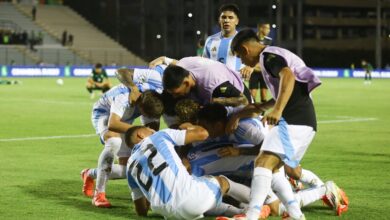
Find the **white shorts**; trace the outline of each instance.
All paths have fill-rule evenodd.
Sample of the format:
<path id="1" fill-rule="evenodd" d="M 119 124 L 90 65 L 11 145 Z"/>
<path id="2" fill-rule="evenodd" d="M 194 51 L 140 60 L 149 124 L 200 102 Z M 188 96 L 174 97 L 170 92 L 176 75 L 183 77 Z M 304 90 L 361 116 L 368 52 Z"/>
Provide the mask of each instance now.
<path id="1" fill-rule="evenodd" d="M 104 136 L 105 134 L 108 130 L 108 125 L 109 115 L 101 115 L 96 112 L 92 112 L 92 116 L 91 118 L 93 126 L 95 129 L 97 135 L 98 133 L 101 143 L 104 144 Z M 130 148 L 128 148 L 125 142 L 124 135 L 125 134 L 121 134 L 121 136 L 122 142 L 119 150 L 116 156 L 119 157 L 128 157 L 131 155 L 131 151 Z"/>
<path id="2" fill-rule="evenodd" d="M 181 185 L 186 188 L 181 190 L 186 193 L 183 194 L 183 198 L 177 198 L 178 203 L 174 205 L 168 205 L 160 207 L 152 207 L 153 211 L 163 215 L 165 219 L 198 219 L 203 218 L 203 214 L 209 210 L 214 208 L 221 203 L 222 197 L 219 184 L 217 180 L 213 177 L 209 176 L 208 177 L 204 176 L 205 177 L 194 177 L 190 184 Z"/>
<path id="3" fill-rule="evenodd" d="M 281 119 L 278 125 L 272 128 L 271 129 L 268 134 L 265 138 L 260 151 L 265 151 L 272 152 L 278 155 L 285 164 L 293 168 L 298 166 L 305 153 L 307 149 L 314 137 L 316 133 L 311 126 L 297 125 L 288 125 L 285 120 Z"/>

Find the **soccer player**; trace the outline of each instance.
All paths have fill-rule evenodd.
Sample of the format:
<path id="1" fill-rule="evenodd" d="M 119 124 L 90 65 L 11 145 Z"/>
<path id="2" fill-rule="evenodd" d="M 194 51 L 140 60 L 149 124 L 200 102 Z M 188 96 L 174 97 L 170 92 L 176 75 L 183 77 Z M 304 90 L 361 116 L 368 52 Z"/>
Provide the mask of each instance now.
<path id="1" fill-rule="evenodd" d="M 90 94 L 92 100 L 95 96 L 93 90 L 100 90 L 104 93 L 110 89 L 111 88 L 111 84 L 109 80 L 108 76 L 106 72 L 102 67 L 102 65 L 101 63 L 97 63 L 94 68 L 90 76 L 87 81 L 86 88 Z"/>
<path id="2" fill-rule="evenodd" d="M 242 65 L 241 60 L 233 55 L 230 48 L 231 41 L 237 32 L 236 28 L 239 22 L 239 8 L 234 4 L 223 4 L 219 9 L 219 15 L 218 22 L 220 26 L 221 31 L 215 34 L 210 36 L 206 39 L 205 46 L 202 56 L 226 64 L 230 68 L 237 71 L 240 71 L 244 79 L 247 79 L 253 71 L 253 68 L 246 66 Z"/>
<path id="3" fill-rule="evenodd" d="M 371 83 L 371 79 L 372 79 L 371 75 L 373 68 L 371 64 L 365 60 L 362 60 L 361 63 L 363 70 L 364 68 L 365 74 L 365 79 L 364 84 L 366 84 L 370 85 Z"/>
<path id="4" fill-rule="evenodd" d="M 126 132 L 125 139 L 127 144 L 132 150 L 132 154 L 128 160 L 127 173 L 128 182 L 132 192 L 132 196 L 137 214 L 142 216 L 146 216 L 150 206 L 153 211 L 162 215 L 166 218 L 183 219 L 194 219 L 201 218 L 205 212 L 215 208 L 221 203 L 222 195 L 226 194 L 240 201 L 244 202 L 249 199 L 249 188 L 240 184 L 235 183 L 223 176 L 194 177 L 189 174 L 176 153 L 174 147 L 181 146 L 197 141 L 205 140 L 208 136 L 207 132 L 204 128 L 190 124 L 181 125 L 182 130 L 166 129 L 156 132 L 146 127 L 138 126 L 131 128 Z"/>
<path id="5" fill-rule="evenodd" d="M 130 155 L 130 151 L 122 140 L 123 136 L 122 134 L 126 132 L 128 128 L 132 127 L 133 120 L 142 114 L 145 118 L 141 118 L 142 123 L 158 129 L 160 117 L 163 111 L 163 105 L 159 94 L 154 91 L 143 91 L 142 88 L 151 88 L 152 86 L 141 85 L 148 82 L 140 79 L 139 76 L 145 76 L 142 74 L 134 74 L 133 82 L 140 82 L 137 84 L 133 83 L 129 88 L 122 84 L 113 88 L 104 94 L 94 105 L 92 113 L 92 123 L 104 146 L 103 150 L 99 157 L 97 169 L 84 169 L 81 174 L 84 183 L 83 188 L 83 193 L 87 196 L 93 196 L 92 204 L 99 207 L 111 207 L 110 202 L 106 199 L 105 192 L 105 187 L 109 178 L 124 178 L 127 160 Z M 116 155 L 119 159 L 119 164 L 114 166 L 113 162 Z M 93 192 L 94 178 L 97 178 L 95 192 Z M 121 69 L 117 71 L 129 71 Z"/>
<path id="6" fill-rule="evenodd" d="M 264 81 L 264 79 L 261 73 L 259 65 L 257 65 L 254 70 L 250 77 L 249 82 L 249 88 L 252 96 L 254 100 L 256 100 L 257 92 L 260 87 L 260 101 L 262 102 L 266 102 L 267 100 L 267 87 Z M 257 34 L 260 40 L 260 42 L 264 45 L 272 45 L 272 38 L 268 37 L 268 36 L 270 32 L 270 24 L 268 23 L 260 23 L 258 25 L 257 24 L 258 30 Z"/>
<path id="7" fill-rule="evenodd" d="M 156 65 L 163 64 L 170 65 L 164 70 L 163 81 L 163 85 L 164 89 L 175 97 L 181 97 L 188 96 L 203 105 L 212 102 L 217 102 L 226 105 L 237 106 L 244 105 L 251 101 L 251 97 L 249 91 L 245 86 L 238 72 L 230 69 L 225 65 L 216 61 L 200 57 L 189 57 L 183 58 L 179 61 L 162 56 L 152 61 L 149 66 L 153 67 Z"/>
<path id="8" fill-rule="evenodd" d="M 289 51 L 278 47 L 267 46 L 260 44 L 257 34 L 248 28 L 239 32 L 235 37 L 231 45 L 232 51 L 247 65 L 254 67 L 259 63 L 266 83 L 272 95 L 273 99 L 263 104 L 257 105 L 251 111 L 263 112 L 264 110 L 273 107 L 270 111 L 265 114 L 262 120 L 268 124 L 273 126 L 264 140 L 260 154 L 256 159 L 251 188 L 251 201 L 246 215 L 249 220 L 257 219 L 259 213 L 269 191 L 272 188 L 287 208 L 290 219 L 305 219 L 304 215 L 301 211 L 300 207 L 295 198 L 291 188 L 284 175 L 279 172 L 274 172 L 284 164 L 292 168 L 299 168 L 299 162 L 303 157 L 316 132 L 317 127 L 316 118 L 313 102 L 310 97 L 310 92 L 315 88 L 321 84 L 321 82 L 311 69 L 307 67 L 303 61 L 296 55 Z M 336 193 L 336 200 L 341 199 L 341 195 Z M 233 120 L 237 122 L 238 118 Z"/>

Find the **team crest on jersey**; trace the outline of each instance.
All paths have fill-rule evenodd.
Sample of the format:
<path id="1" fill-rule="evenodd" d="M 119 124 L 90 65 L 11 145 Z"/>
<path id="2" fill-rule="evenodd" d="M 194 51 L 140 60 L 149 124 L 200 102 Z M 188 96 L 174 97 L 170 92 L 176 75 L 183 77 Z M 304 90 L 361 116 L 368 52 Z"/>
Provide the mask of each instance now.
<path id="1" fill-rule="evenodd" d="M 214 46 L 211 50 L 211 52 L 216 52 L 217 50 L 218 49 Z"/>
<path id="2" fill-rule="evenodd" d="M 225 93 L 227 89 L 227 87 L 220 87 L 220 91 L 221 93 Z"/>

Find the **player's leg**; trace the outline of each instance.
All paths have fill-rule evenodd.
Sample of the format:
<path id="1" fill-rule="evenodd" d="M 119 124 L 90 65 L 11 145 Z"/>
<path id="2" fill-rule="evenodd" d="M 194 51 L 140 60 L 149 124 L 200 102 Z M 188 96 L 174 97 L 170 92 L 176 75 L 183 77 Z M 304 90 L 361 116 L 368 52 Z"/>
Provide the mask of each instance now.
<path id="1" fill-rule="evenodd" d="M 295 180 L 298 180 L 305 184 L 309 185 L 311 187 L 319 187 L 323 185 L 324 185 L 324 183 L 316 174 L 309 170 L 304 169 L 303 170 L 301 166 L 297 166 L 296 168 L 292 168 L 286 165 L 285 164 L 284 169 L 287 175 L 291 178 Z"/>
<path id="2" fill-rule="evenodd" d="M 92 201 L 93 205 L 100 207 L 110 207 L 111 205 L 105 196 L 105 192 L 106 184 L 109 178 L 108 178 L 111 172 L 115 156 L 119 150 L 121 145 L 122 141 L 120 134 L 113 132 L 107 131 L 104 135 L 105 146 L 99 157 L 95 191 L 94 197 Z"/>
<path id="3" fill-rule="evenodd" d="M 252 97 L 254 101 L 255 103 L 256 101 L 257 94 L 259 87 L 259 75 L 262 73 L 255 71 L 251 74 L 249 81 L 249 89 Z"/>
<path id="4" fill-rule="evenodd" d="M 267 100 L 267 86 L 264 80 L 264 78 L 262 74 L 260 72 L 259 76 L 260 98 L 261 103 L 266 102 Z"/>

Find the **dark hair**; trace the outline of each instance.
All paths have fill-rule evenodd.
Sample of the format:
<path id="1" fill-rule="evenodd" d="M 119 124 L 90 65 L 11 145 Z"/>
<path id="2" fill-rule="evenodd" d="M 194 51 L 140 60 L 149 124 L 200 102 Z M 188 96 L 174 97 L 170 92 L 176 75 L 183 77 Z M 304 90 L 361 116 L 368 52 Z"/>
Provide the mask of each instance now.
<path id="1" fill-rule="evenodd" d="M 205 121 L 209 123 L 223 122 L 227 121 L 228 117 L 227 116 L 227 111 L 224 105 L 217 103 L 209 103 L 199 110 L 198 115 L 198 120 L 201 121 Z"/>
<path id="2" fill-rule="evenodd" d="M 133 143 L 131 143 L 131 137 L 134 133 L 137 130 L 146 126 L 132 126 L 134 127 L 130 127 L 125 133 L 125 137 L 124 135 L 125 142 L 127 146 L 128 147 L 134 146 L 133 145 Z"/>
<path id="3" fill-rule="evenodd" d="M 179 122 L 182 123 L 189 122 L 195 124 L 197 121 L 197 115 L 199 111 L 200 107 L 199 103 L 191 99 L 187 98 L 180 100 L 176 103 L 175 110 L 175 112 L 179 119 Z"/>
<path id="4" fill-rule="evenodd" d="M 235 4 L 224 4 L 219 8 L 219 12 L 220 14 L 225 11 L 231 11 L 235 13 L 238 19 L 239 17 L 239 9 L 237 5 Z"/>
<path id="5" fill-rule="evenodd" d="M 198 42 L 199 45 L 203 47 L 205 44 L 205 40 L 203 39 L 199 39 Z"/>
<path id="6" fill-rule="evenodd" d="M 164 107 L 161 95 L 155 91 L 154 91 L 149 90 L 142 93 L 138 101 L 139 101 L 140 106 L 147 117 L 158 118 L 161 116 L 164 110 Z"/>
<path id="7" fill-rule="evenodd" d="M 96 63 L 95 66 L 95 68 L 102 68 L 102 64 L 100 63 Z"/>
<path id="8" fill-rule="evenodd" d="M 169 93 L 165 90 L 164 89 L 161 95 L 162 97 L 162 101 L 164 105 L 164 114 L 171 116 L 175 116 L 176 115 L 175 110 L 176 103 L 180 100 L 184 99 L 186 97 L 179 97 L 175 98 Z"/>
<path id="9" fill-rule="evenodd" d="M 182 84 L 185 77 L 189 76 L 189 71 L 188 71 L 183 68 L 179 66 L 174 65 L 170 65 L 164 70 L 163 77 L 163 85 L 164 89 L 174 89 L 178 88 Z"/>
<path id="10" fill-rule="evenodd" d="M 232 41 L 231 46 L 231 50 L 233 53 L 238 51 L 241 45 L 245 42 L 250 40 L 254 40 L 259 41 L 259 39 L 257 35 L 252 29 L 248 28 L 244 28 L 236 34 Z"/>

